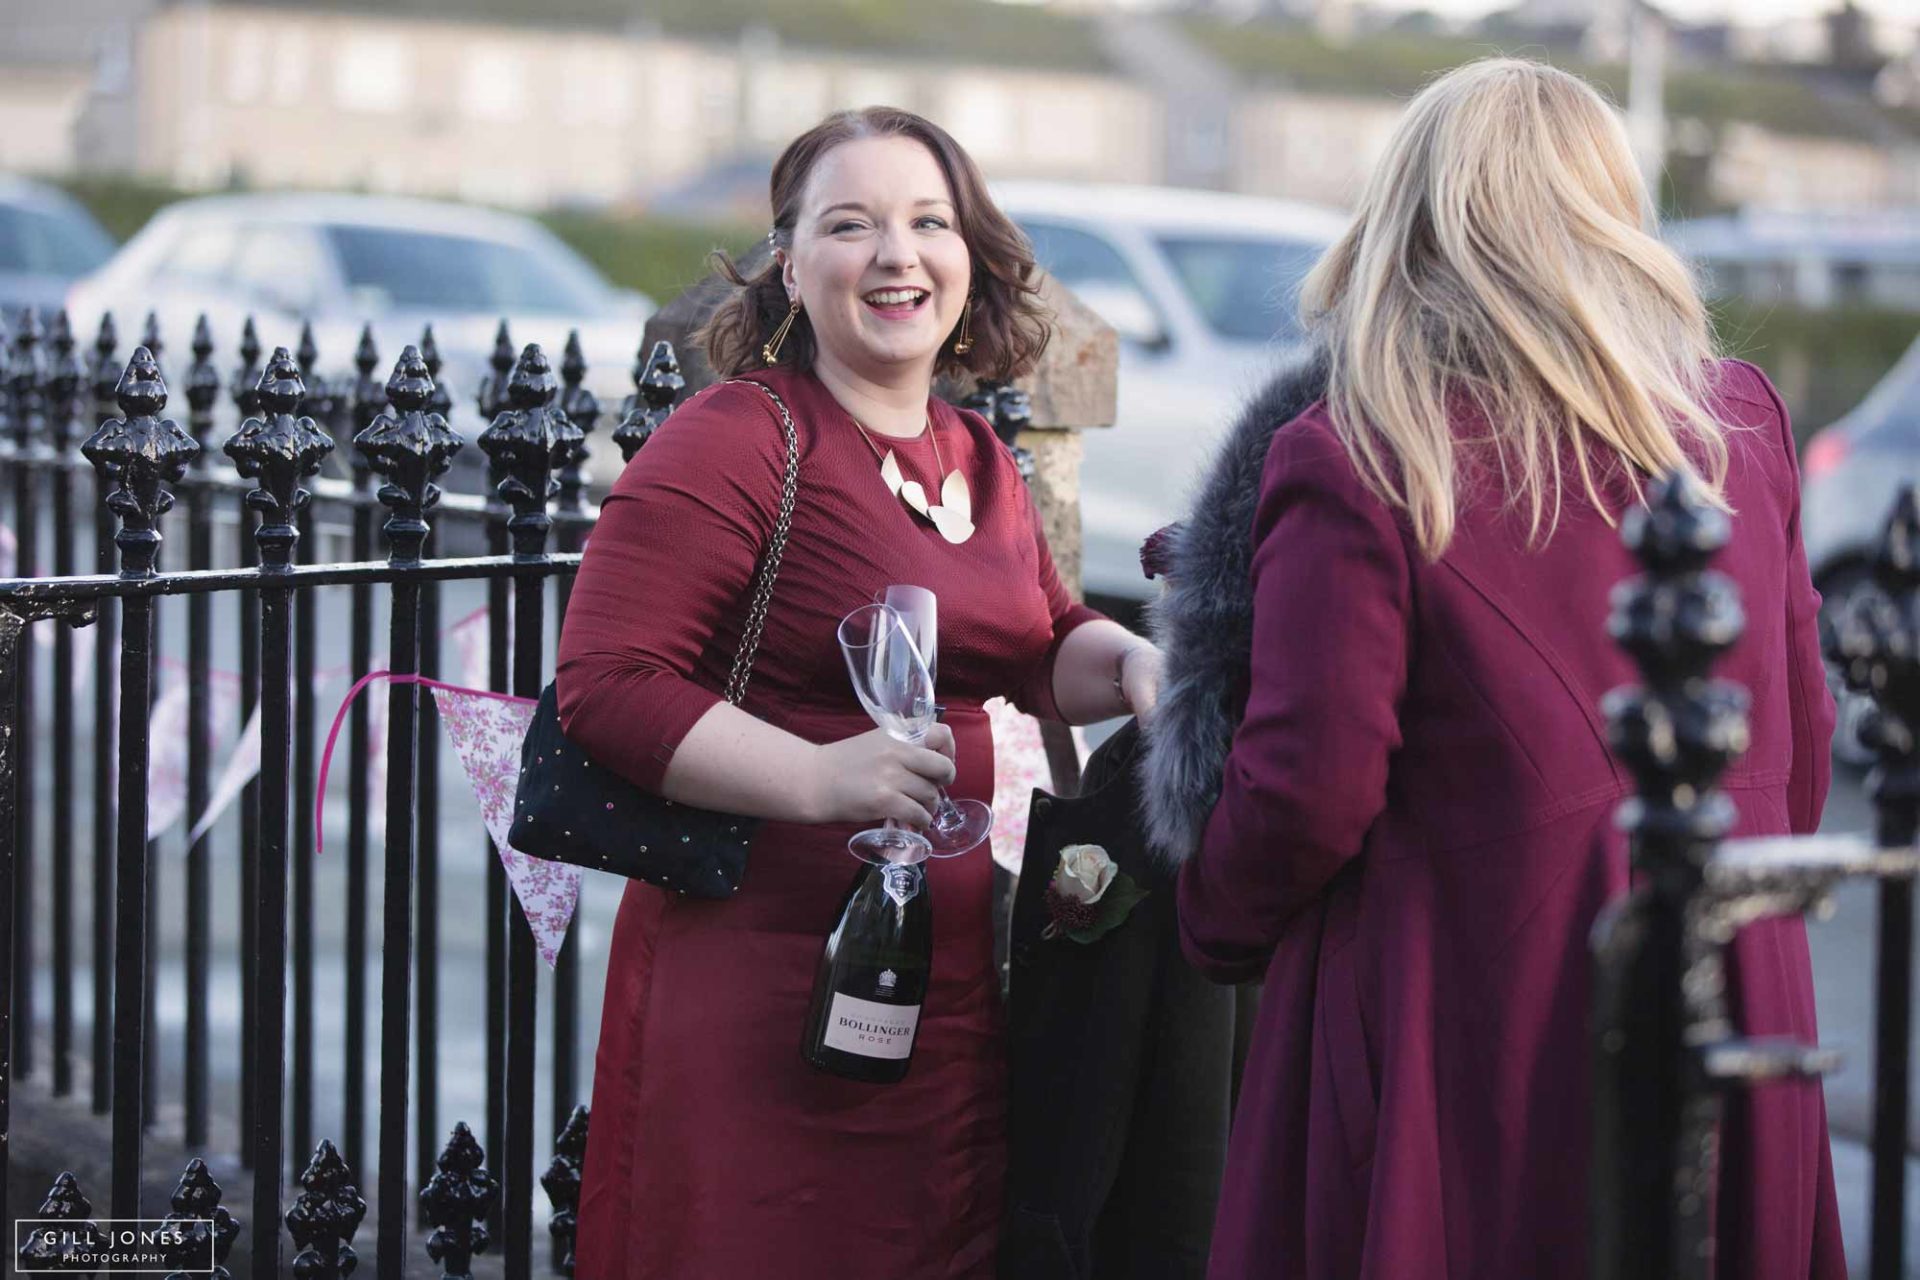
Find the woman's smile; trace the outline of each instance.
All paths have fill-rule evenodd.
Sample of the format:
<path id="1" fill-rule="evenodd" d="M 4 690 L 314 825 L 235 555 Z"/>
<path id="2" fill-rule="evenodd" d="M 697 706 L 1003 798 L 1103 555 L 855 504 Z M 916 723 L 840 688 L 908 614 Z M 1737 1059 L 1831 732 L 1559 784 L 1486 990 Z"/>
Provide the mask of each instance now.
<path id="1" fill-rule="evenodd" d="M 923 311 L 932 296 L 928 290 L 916 288 L 885 288 L 871 291 L 863 296 L 863 301 L 872 313 L 888 320 L 902 320 L 914 318 Z"/>

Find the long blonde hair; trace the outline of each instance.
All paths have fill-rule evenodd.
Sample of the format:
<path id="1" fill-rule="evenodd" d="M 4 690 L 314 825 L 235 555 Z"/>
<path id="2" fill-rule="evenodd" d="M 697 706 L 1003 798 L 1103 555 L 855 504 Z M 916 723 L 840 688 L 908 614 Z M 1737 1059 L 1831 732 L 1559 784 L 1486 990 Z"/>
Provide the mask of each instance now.
<path id="1" fill-rule="evenodd" d="M 1621 123 L 1596 91 L 1573 75 L 1528 59 L 1490 58 L 1460 67 L 1435 81 L 1411 102 L 1365 190 L 1352 225 L 1319 261 L 1303 285 L 1302 314 L 1330 351 L 1330 414 L 1362 477 L 1383 499 L 1406 512 L 1423 553 L 1436 560 L 1451 542 L 1456 522 L 1460 409 L 1484 419 L 1507 499 L 1529 511 L 1531 542 L 1550 536 L 1558 524 L 1569 465 L 1594 507 L 1611 520 L 1597 488 L 1610 457 L 1625 462 L 1636 488 L 1642 478 L 1684 467 L 1723 508 L 1728 453 L 1724 430 L 1706 406 L 1714 347 L 1709 321 L 1690 270 L 1652 234 L 1653 211 Z"/>

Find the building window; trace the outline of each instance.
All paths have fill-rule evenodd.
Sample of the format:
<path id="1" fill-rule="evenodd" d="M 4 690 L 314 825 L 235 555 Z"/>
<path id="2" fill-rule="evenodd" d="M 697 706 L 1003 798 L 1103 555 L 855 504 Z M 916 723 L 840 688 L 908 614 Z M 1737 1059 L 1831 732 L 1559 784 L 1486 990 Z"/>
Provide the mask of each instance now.
<path id="1" fill-rule="evenodd" d="M 949 90 L 944 118 L 949 121 L 952 134 L 983 163 L 1012 158 L 1015 149 L 1016 111 L 1008 94 L 1001 86 L 959 79 Z"/>
<path id="2" fill-rule="evenodd" d="M 410 94 L 406 48 L 392 39 L 362 36 L 346 39 L 339 51 L 334 64 L 333 89 L 336 105 L 349 110 L 378 113 L 398 113 L 406 108 Z"/>
<path id="3" fill-rule="evenodd" d="M 259 101 L 263 95 L 270 51 L 266 30 L 249 24 L 233 31 L 227 59 L 227 98 L 235 104 L 249 104 Z"/>
<path id="4" fill-rule="evenodd" d="M 306 94 L 308 66 L 307 44 L 304 32 L 297 29 L 285 29 L 276 34 L 272 47 L 268 88 L 274 102 L 281 105 L 298 105 L 304 102 Z"/>
<path id="5" fill-rule="evenodd" d="M 469 53 L 463 68 L 461 98 L 465 113 L 476 119 L 501 122 L 522 120 L 526 115 L 529 107 L 525 65 L 515 50 L 502 47 L 475 46 Z"/>
<path id="6" fill-rule="evenodd" d="M 627 59 L 606 49 L 590 48 L 572 51 L 565 60 L 562 79 L 561 114 L 563 124 L 578 126 L 606 125 L 613 126 L 629 123 L 634 113 L 634 72 Z"/>

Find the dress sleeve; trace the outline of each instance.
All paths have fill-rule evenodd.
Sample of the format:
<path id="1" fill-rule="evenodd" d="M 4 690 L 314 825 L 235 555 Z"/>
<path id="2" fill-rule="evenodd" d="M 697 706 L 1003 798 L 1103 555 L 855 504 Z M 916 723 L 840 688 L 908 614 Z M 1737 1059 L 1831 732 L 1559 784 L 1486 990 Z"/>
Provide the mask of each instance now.
<path id="1" fill-rule="evenodd" d="M 1753 377 L 1764 387 L 1774 406 L 1790 490 L 1785 588 L 1789 687 L 1793 752 L 1788 796 L 1789 822 L 1793 834 L 1807 834 L 1817 829 L 1831 780 L 1831 742 L 1837 720 L 1834 700 L 1828 688 L 1819 635 L 1818 617 L 1821 600 L 1812 583 L 1801 531 L 1799 468 L 1787 408 L 1763 372 L 1747 365 Z"/>
<path id="2" fill-rule="evenodd" d="M 1219 981 L 1244 981 L 1262 971 L 1290 915 L 1313 899 L 1362 848 L 1368 830 L 1384 806 L 1390 758 L 1401 742 L 1397 708 L 1406 684 L 1411 579 L 1405 543 L 1387 506 L 1361 484 L 1336 437 L 1308 422 L 1281 429 L 1267 460 L 1254 527 L 1253 602 L 1249 699 L 1224 770 L 1222 790 L 1199 847 L 1183 866 L 1177 889 L 1182 947 L 1192 964 Z"/>
<path id="3" fill-rule="evenodd" d="M 1072 599 L 1058 575 L 1036 506 L 1028 494 L 1026 503 L 1031 531 L 1037 551 L 1038 581 L 1046 600 L 1052 624 L 1052 638 L 1043 658 L 1034 670 L 1010 696 L 1010 701 L 1021 710 L 1042 720 L 1062 720 L 1053 689 L 1053 675 L 1060 648 L 1068 635 L 1085 623 L 1105 618 L 1100 612 Z M 1021 482 L 1020 492 L 1025 493 L 1025 485 Z"/>
<path id="4" fill-rule="evenodd" d="M 627 466 L 603 504 L 574 582 L 559 643 L 555 693 L 566 735 L 595 759 L 642 787 L 656 792 L 680 740 L 723 696 L 691 679 L 702 652 L 739 609 L 772 532 L 786 463 L 782 430 L 765 397 L 751 388 L 723 385 L 677 410 Z"/>

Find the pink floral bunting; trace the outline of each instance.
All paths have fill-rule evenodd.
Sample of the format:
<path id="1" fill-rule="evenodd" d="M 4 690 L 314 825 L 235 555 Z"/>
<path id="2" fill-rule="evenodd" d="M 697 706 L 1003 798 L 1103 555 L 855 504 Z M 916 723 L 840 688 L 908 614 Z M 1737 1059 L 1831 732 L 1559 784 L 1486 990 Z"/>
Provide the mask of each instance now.
<path id="1" fill-rule="evenodd" d="M 553 967 L 578 902 L 582 870 L 577 867 L 532 857 L 511 847 L 507 840 L 520 764 L 521 744 L 535 708 L 533 701 L 435 683 L 431 685 L 445 729 L 482 809 L 483 818 L 545 962 Z"/>
<path id="2" fill-rule="evenodd" d="M 482 816 L 542 956 L 550 967 L 554 964 L 577 905 L 581 874 L 578 868 L 531 857 L 512 848 L 507 841 L 520 763 L 520 748 L 535 705 L 534 700 L 444 683 L 425 677 L 374 670 L 356 681 L 337 710 L 321 756 L 314 816 L 316 852 L 324 851 L 324 809 L 327 776 L 340 729 L 353 699 L 375 680 L 422 685 L 433 691 L 439 716 L 482 810 Z"/>

